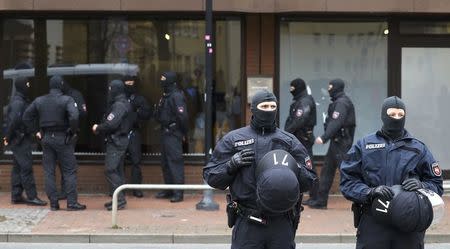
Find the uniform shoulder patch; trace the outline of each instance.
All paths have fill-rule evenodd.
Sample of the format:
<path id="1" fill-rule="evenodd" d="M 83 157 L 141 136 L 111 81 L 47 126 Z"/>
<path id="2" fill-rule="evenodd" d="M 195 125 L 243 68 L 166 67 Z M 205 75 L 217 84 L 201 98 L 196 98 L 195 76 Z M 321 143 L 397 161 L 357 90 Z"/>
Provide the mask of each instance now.
<path id="1" fill-rule="evenodd" d="M 107 116 L 107 120 L 110 121 L 112 121 L 115 117 L 116 116 L 112 113 L 111 113 Z"/>
<path id="2" fill-rule="evenodd" d="M 310 169 L 311 171 L 312 169 L 312 161 L 309 156 L 305 158 L 305 164 L 306 168 Z"/>
<path id="3" fill-rule="evenodd" d="M 178 106 L 178 112 L 180 113 L 184 113 L 184 107 L 180 106 L 179 108 Z"/>
<path id="4" fill-rule="evenodd" d="M 337 119 L 340 115 L 340 113 L 336 111 L 334 111 L 332 115 L 333 120 L 334 119 Z"/>
<path id="5" fill-rule="evenodd" d="M 74 102 L 74 105 L 77 109 L 78 106 L 76 102 Z"/>
<path id="6" fill-rule="evenodd" d="M 438 162 L 436 162 L 432 164 L 432 171 L 435 176 L 441 176 L 442 174 L 442 172 L 439 166 Z"/>
<path id="7" fill-rule="evenodd" d="M 303 110 L 301 109 L 297 109 L 295 114 L 297 118 L 301 117 L 303 113 Z"/>
<path id="8" fill-rule="evenodd" d="M 82 108 L 86 113 L 87 109 L 86 104 L 83 104 L 82 107 Z"/>
<path id="9" fill-rule="evenodd" d="M 234 143 L 234 147 L 246 146 L 247 145 L 254 144 L 255 140 L 252 138 L 247 140 L 243 140 L 235 141 Z"/>

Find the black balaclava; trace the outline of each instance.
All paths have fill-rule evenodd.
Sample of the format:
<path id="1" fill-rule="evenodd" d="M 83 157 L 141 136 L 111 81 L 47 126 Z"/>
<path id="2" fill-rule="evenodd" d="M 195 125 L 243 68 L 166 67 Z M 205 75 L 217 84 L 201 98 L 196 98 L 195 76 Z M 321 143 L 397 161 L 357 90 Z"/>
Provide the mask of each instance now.
<path id="1" fill-rule="evenodd" d="M 383 123 L 382 132 L 387 135 L 392 139 L 396 139 L 403 136 L 405 123 L 406 111 L 405 105 L 399 97 L 395 96 L 392 96 L 385 99 L 382 106 L 381 115 L 381 119 Z M 393 108 L 402 109 L 405 111 L 405 116 L 400 119 L 395 119 L 388 116 L 387 111 L 389 108 Z"/>
<path id="2" fill-rule="evenodd" d="M 52 76 L 49 82 L 49 88 L 52 89 L 58 89 L 62 91 L 63 91 L 65 87 L 64 84 L 65 84 L 62 77 L 58 75 L 54 75 L 56 76 Z"/>
<path id="3" fill-rule="evenodd" d="M 292 90 L 291 93 L 294 97 L 299 95 L 303 93 L 306 89 L 306 85 L 303 79 L 299 78 L 298 78 L 291 81 L 290 86 L 293 86 L 295 88 L 293 92 Z"/>
<path id="4" fill-rule="evenodd" d="M 30 82 L 29 81 L 28 78 L 24 77 L 20 77 L 16 79 L 14 84 L 17 92 L 20 93 L 26 97 L 29 97 L 29 94 L 30 84 L 26 84 Z"/>
<path id="5" fill-rule="evenodd" d="M 65 82 L 64 83 L 62 87 L 62 92 L 66 95 L 68 95 L 71 91 L 72 88 L 71 87 L 69 83 Z"/>
<path id="6" fill-rule="evenodd" d="M 125 93 L 125 88 L 124 83 L 120 80 L 112 80 L 109 85 L 108 97 L 108 101 L 109 105 L 112 105 L 114 102 L 117 96 L 118 96 Z"/>
<path id="7" fill-rule="evenodd" d="M 345 84 L 343 80 L 339 79 L 333 79 L 335 80 L 331 80 L 329 84 L 332 85 L 332 89 L 330 91 L 329 89 L 329 94 L 332 100 L 334 101 L 339 94 L 344 92 Z"/>
<path id="8" fill-rule="evenodd" d="M 177 77 L 176 73 L 171 71 L 166 71 L 168 72 L 164 72 L 161 76 L 160 82 L 161 86 L 163 89 L 164 93 L 169 93 L 176 89 L 176 83 Z"/>
<path id="9" fill-rule="evenodd" d="M 269 131 L 273 131 L 276 127 L 275 119 L 276 119 L 277 110 L 271 111 L 264 111 L 257 108 L 257 105 L 263 102 L 273 101 L 277 102 L 277 99 L 274 94 L 266 90 L 261 90 L 256 92 L 252 99 L 251 106 L 252 117 L 251 124 L 252 128 L 259 130 L 263 129 Z"/>
<path id="10" fill-rule="evenodd" d="M 127 95 L 131 95 L 136 93 L 136 91 L 137 77 L 128 75 L 127 75 L 121 80 L 123 80 L 125 88 L 125 91 Z M 124 83 L 127 81 L 133 81 L 133 85 L 128 85 Z"/>

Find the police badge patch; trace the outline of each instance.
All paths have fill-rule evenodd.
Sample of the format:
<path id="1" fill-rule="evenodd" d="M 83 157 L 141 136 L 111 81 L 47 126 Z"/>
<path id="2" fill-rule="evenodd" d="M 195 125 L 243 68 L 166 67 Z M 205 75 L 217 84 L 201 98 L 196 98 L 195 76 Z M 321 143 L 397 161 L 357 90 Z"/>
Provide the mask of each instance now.
<path id="1" fill-rule="evenodd" d="M 184 111 L 184 107 L 178 107 L 178 112 L 183 113 Z"/>
<path id="2" fill-rule="evenodd" d="M 336 111 L 334 111 L 332 115 L 333 120 L 334 119 L 337 119 L 339 117 L 340 113 Z"/>
<path id="3" fill-rule="evenodd" d="M 301 117 L 303 113 L 303 110 L 301 109 L 297 109 L 296 113 L 296 117 Z"/>
<path id="4" fill-rule="evenodd" d="M 305 165 L 308 169 L 312 169 L 312 162 L 309 156 L 305 158 Z"/>
<path id="5" fill-rule="evenodd" d="M 438 163 L 436 162 L 432 164 L 432 171 L 435 176 L 441 176 L 442 174 L 442 172 L 440 168 Z"/>
<path id="6" fill-rule="evenodd" d="M 114 119 L 115 117 L 116 116 L 112 113 L 111 113 L 107 116 L 107 120 L 110 121 Z"/>

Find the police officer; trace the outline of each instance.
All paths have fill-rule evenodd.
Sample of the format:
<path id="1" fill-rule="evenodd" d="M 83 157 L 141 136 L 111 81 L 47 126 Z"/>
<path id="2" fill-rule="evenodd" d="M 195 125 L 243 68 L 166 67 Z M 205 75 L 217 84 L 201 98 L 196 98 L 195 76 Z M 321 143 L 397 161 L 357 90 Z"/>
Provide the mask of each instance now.
<path id="1" fill-rule="evenodd" d="M 67 210 L 71 211 L 84 210 L 87 206 L 78 203 L 77 188 L 77 164 L 74 152 L 75 145 L 72 139 L 67 135 L 74 133 L 78 127 L 78 111 L 77 106 L 72 97 L 63 95 L 64 82 L 61 76 L 52 76 L 49 82 L 50 92 L 46 95 L 36 98 L 26 110 L 23 116 L 23 122 L 32 130 L 32 121 L 39 120 L 40 131 L 37 136 L 41 141 L 43 152 L 42 158 L 45 177 L 45 187 L 47 195 L 50 201 L 51 210 L 55 211 L 59 209 L 58 196 L 55 179 L 55 173 L 56 161 L 58 160 L 61 165 L 65 183 L 67 199 Z"/>
<path id="2" fill-rule="evenodd" d="M 87 115 L 87 107 L 83 96 L 80 91 L 76 90 L 77 89 L 72 88 L 68 82 L 64 82 L 63 91 L 64 94 L 73 98 L 77 106 L 79 114 L 79 120 Z M 61 174 L 61 190 L 58 194 L 58 199 L 61 200 L 66 199 L 67 197 L 65 193 L 65 188 L 63 174 Z M 79 129 L 77 129 L 74 134 L 68 134 L 74 136 L 74 142 L 76 143 L 77 134 L 75 133 L 78 133 Z M 60 164 L 60 170 L 62 173 L 62 169 Z"/>
<path id="3" fill-rule="evenodd" d="M 251 106 L 252 117 L 250 125 L 227 133 L 217 144 L 210 160 L 203 170 L 204 179 L 212 187 L 224 190 L 229 187 L 231 195 L 231 202 L 236 203 L 238 212 L 235 222 L 231 222 L 230 227 L 234 225 L 231 248 L 284 248 L 295 248 L 294 240 L 296 227 L 295 222 L 288 212 L 280 213 L 274 215 L 258 204 L 257 183 L 259 179 L 255 179 L 255 171 L 256 165 L 267 152 L 278 149 L 284 150 L 293 156 L 306 180 L 300 180 L 301 192 L 309 190 L 315 176 L 307 150 L 298 140 L 295 136 L 276 127 L 277 99 L 272 93 L 265 90 L 256 92 L 252 99 Z"/>
<path id="4" fill-rule="evenodd" d="M 316 198 L 312 199 L 306 203 L 310 208 L 326 209 L 327 205 L 329 192 L 332 185 L 337 167 L 339 166 L 345 153 L 349 150 L 353 142 L 355 127 L 355 110 L 352 102 L 348 96 L 344 92 L 345 83 L 340 79 L 335 79 L 329 82 L 328 91 L 332 101 L 328 108 L 328 112 L 324 126 L 324 134 L 316 138 L 315 143 L 318 144 L 323 144 L 330 140 L 330 144 L 328 149 L 320 176 Z"/>
<path id="5" fill-rule="evenodd" d="M 289 115 L 285 124 L 285 131 L 293 134 L 306 148 L 311 158 L 313 155 L 312 148 L 314 144 L 314 136 L 313 131 L 316 124 L 316 104 L 312 96 L 308 94 L 305 83 L 303 79 L 297 78 L 290 83 L 290 92 L 293 96 L 293 101 L 290 107 Z M 311 200 L 315 198 L 317 194 L 317 187 L 312 187 L 310 193 L 310 199 L 304 202 L 306 204 Z M 313 169 L 315 169 L 314 164 L 313 165 Z"/>
<path id="6" fill-rule="evenodd" d="M 188 115 L 185 97 L 181 91 L 177 88 L 176 79 L 177 77 L 175 72 L 164 72 L 161 76 L 160 82 L 163 89 L 163 95 L 158 104 L 156 110 L 156 119 L 161 125 L 161 145 L 162 167 L 164 182 L 167 184 L 184 184 L 184 165 L 182 151 L 183 153 L 182 146 L 183 140 L 188 131 Z M 162 191 L 157 194 L 155 198 L 170 198 L 170 202 L 178 202 L 183 201 L 183 190 L 176 190 L 174 191 Z"/>
<path id="7" fill-rule="evenodd" d="M 112 191 L 115 191 L 120 185 L 124 184 L 124 178 L 121 172 L 126 150 L 129 144 L 129 134 L 131 130 L 133 122 L 130 118 L 132 111 L 132 106 L 128 101 L 125 94 L 125 88 L 124 83 L 120 80 L 114 80 L 110 82 L 108 89 L 108 114 L 101 124 L 93 124 L 92 131 L 96 134 L 104 134 L 106 137 L 106 151 L 105 160 L 106 168 L 105 172 L 106 178 L 111 187 Z M 118 209 L 124 209 L 127 203 L 123 192 L 120 192 L 118 199 Z M 106 210 L 112 210 L 112 203 L 111 201 L 104 204 Z"/>
<path id="8" fill-rule="evenodd" d="M 28 78 L 20 77 L 15 80 L 14 86 L 16 90 L 8 106 L 7 117 L 8 121 L 4 141 L 5 146 L 9 145 L 13 153 L 14 163 L 11 174 L 11 200 L 13 204 L 26 203 L 30 205 L 43 206 L 47 204 L 46 202 L 38 198 L 32 166 L 32 146 L 31 135 L 27 130 L 25 125 L 22 120 L 22 116 L 29 103 L 29 93 L 30 83 Z M 22 194 L 24 189 L 28 198 L 23 198 Z"/>
<path id="9" fill-rule="evenodd" d="M 137 93 L 136 85 L 137 83 L 137 77 L 127 76 L 124 79 L 126 95 L 129 103 L 133 106 L 133 112 L 130 114 L 133 120 L 133 124 L 132 129 L 130 132 L 130 139 L 128 147 L 127 152 L 132 164 L 131 175 L 131 183 L 136 184 L 141 184 L 142 182 L 141 157 L 142 157 L 141 146 L 141 135 L 139 130 L 141 125 L 144 121 L 149 120 L 152 115 L 152 111 L 145 97 Z M 143 194 L 141 190 L 133 190 L 133 195 L 139 198 L 143 198 Z"/>
<path id="10" fill-rule="evenodd" d="M 394 195 L 392 185 L 402 185 L 403 191 L 414 191 L 421 188 L 432 190 L 439 195 L 443 195 L 442 171 L 425 144 L 415 138 L 408 132 L 404 128 L 406 116 L 406 109 L 402 100 L 394 95 L 384 100 L 381 110 L 381 118 L 383 125 L 381 129 L 375 133 L 365 136 L 352 146 L 340 168 L 341 176 L 340 189 L 344 196 L 355 203 L 353 209 L 359 211 L 355 214 L 356 220 L 354 226 L 358 227 L 356 248 L 396 249 L 401 248 L 423 248 L 425 231 L 415 232 L 403 232 L 396 228 L 384 225 L 376 221 L 367 207 L 371 205 L 373 198 L 381 198 L 390 201 Z"/>

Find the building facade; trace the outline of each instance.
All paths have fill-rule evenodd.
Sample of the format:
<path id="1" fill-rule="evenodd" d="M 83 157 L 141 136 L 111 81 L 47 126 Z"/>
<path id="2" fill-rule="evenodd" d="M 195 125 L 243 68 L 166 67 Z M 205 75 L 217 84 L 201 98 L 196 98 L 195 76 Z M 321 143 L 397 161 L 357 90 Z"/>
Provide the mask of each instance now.
<path id="1" fill-rule="evenodd" d="M 356 139 L 380 127 L 380 107 L 382 99 L 391 95 L 401 96 L 407 104 L 407 129 L 428 144 L 444 170 L 450 170 L 450 155 L 445 148 L 450 136 L 446 129 L 450 121 L 444 113 L 449 104 L 450 72 L 447 68 L 450 63 L 450 0 L 398 0 L 394 1 L 322 0 L 317 1 L 293 0 L 213 0 L 214 20 L 214 102 L 213 132 L 215 141 L 228 131 L 246 124 L 250 117 L 248 106 L 249 97 L 256 88 L 265 87 L 273 89 L 280 101 L 279 125 L 283 128 L 290 103 L 289 82 L 296 77 L 304 78 L 317 103 L 318 117 L 315 133 L 320 134 L 329 99 L 326 89 L 328 81 L 334 78 L 341 78 L 347 83 L 346 90 L 355 104 L 357 119 Z M 205 90 L 205 41 L 204 0 L 104 0 L 96 1 L 14 0 L 0 0 L 0 70 L 0 104 L 4 110 L 13 91 L 12 85 L 16 76 L 23 75 L 31 77 L 33 84 L 33 98 L 48 91 L 48 77 L 54 74 L 62 74 L 67 82 L 83 93 L 87 103 L 88 115 L 81 122 L 79 142 L 76 151 L 80 166 L 80 191 L 102 191 L 107 189 L 103 176 L 103 139 L 92 135 L 89 128 L 104 115 L 107 83 L 112 79 L 128 74 L 139 76 L 138 90 L 153 104 L 157 104 L 160 94 L 159 76 L 162 71 L 172 70 L 177 72 L 179 86 L 185 94 L 188 104 L 190 130 L 184 146 L 186 167 L 186 183 L 201 183 L 201 168 L 204 164 L 205 116 L 204 96 Z M 143 125 L 144 183 L 161 183 L 162 179 L 159 164 L 159 126 L 152 120 Z M 0 157 L 1 189 L 8 189 L 11 156 L 7 150 Z M 39 184 L 41 178 L 39 144 L 35 144 L 36 170 Z M 326 151 L 326 146 L 315 145 L 314 156 L 319 161 Z"/>

